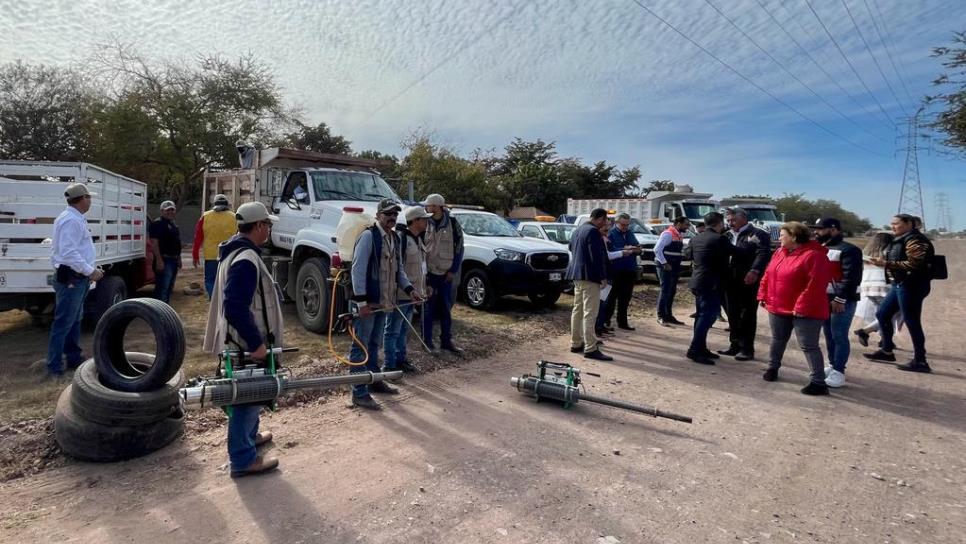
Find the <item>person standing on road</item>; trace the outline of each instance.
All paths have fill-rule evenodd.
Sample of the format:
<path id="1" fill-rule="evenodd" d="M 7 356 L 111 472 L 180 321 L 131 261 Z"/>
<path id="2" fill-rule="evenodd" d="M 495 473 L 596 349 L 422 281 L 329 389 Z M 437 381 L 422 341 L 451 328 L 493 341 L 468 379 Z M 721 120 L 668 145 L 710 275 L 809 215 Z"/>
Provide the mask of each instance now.
<path id="1" fill-rule="evenodd" d="M 176 205 L 168 199 L 161 204 L 161 217 L 154 221 L 149 228 L 149 236 L 153 243 L 153 248 L 155 275 L 155 298 L 169 304 L 177 275 L 182 266 L 181 255 L 181 244 L 180 231 L 175 223 Z"/>
<path id="2" fill-rule="evenodd" d="M 686 217 L 681 216 L 674 219 L 672 223 L 660 236 L 654 247 L 654 255 L 655 267 L 661 288 L 657 311 L 659 325 L 683 325 L 684 323 L 676 319 L 673 315 L 673 303 L 676 295 L 680 272 L 684 246 L 683 234 L 688 231 L 690 224 Z"/>
<path id="3" fill-rule="evenodd" d="M 352 324 L 358 341 L 352 343 L 348 359 L 354 363 L 366 363 L 352 366 L 350 372 L 380 372 L 379 353 L 386 328 L 387 312 L 395 311 L 398 288 L 414 302 L 423 301 L 422 295 L 414 289 L 404 270 L 399 238 L 394 230 L 401 207 L 395 200 L 385 198 L 378 203 L 376 221 L 374 225 L 363 231 L 356 242 L 351 268 L 352 288 L 351 305 L 357 315 Z M 378 382 L 370 385 L 362 384 L 352 386 L 352 405 L 378 411 L 380 407 L 369 393 L 397 394 L 398 390 L 385 382 Z"/>
<path id="4" fill-rule="evenodd" d="M 932 242 L 915 227 L 916 218 L 907 214 L 897 214 L 890 223 L 895 237 L 886 250 L 885 256 L 872 258 L 870 264 L 884 267 L 887 278 L 891 284 L 891 288 L 880 306 L 877 315 L 882 340 L 880 349 L 873 353 L 865 355 L 869 360 L 895 362 L 893 318 L 900 310 L 915 349 L 913 358 L 909 363 L 896 367 L 901 370 L 914 372 L 929 373 L 931 369 L 926 360 L 925 337 L 921 321 L 923 301 L 931 292 L 931 262 L 935 253 Z"/>
<path id="5" fill-rule="evenodd" d="M 84 183 L 75 183 L 68 186 L 64 192 L 68 207 L 55 219 L 51 247 L 51 264 L 56 273 L 53 285 L 55 296 L 54 320 L 50 330 L 47 360 L 47 378 L 57 379 L 65 375 L 64 356 L 66 355 L 66 369 L 73 370 L 84 361 L 80 344 L 81 324 L 84 302 L 92 282 L 100 280 L 104 275 L 103 271 L 95 267 L 95 247 L 84 215 L 90 210 L 92 194 Z"/>
<path id="6" fill-rule="evenodd" d="M 440 348 L 460 355 L 463 351 L 453 343 L 451 310 L 454 302 L 454 281 L 458 281 L 464 251 L 463 232 L 458 222 L 445 207 L 445 198 L 439 194 L 430 194 L 423 204 L 430 215 L 425 236 L 428 268 L 428 287 L 432 289 L 432 295 L 424 308 L 423 334 L 425 342 L 429 348 L 434 349 L 434 323 L 439 319 L 441 332 L 440 337 Z"/>
<path id="7" fill-rule="evenodd" d="M 860 285 L 860 294 L 861 298 L 857 306 L 856 314 L 861 320 L 864 326 L 853 331 L 862 347 L 868 347 L 871 333 L 879 330 L 876 314 L 890 288 L 887 281 L 884 267 L 871 264 L 872 259 L 883 257 L 894 236 L 889 232 L 879 232 L 867 243 L 862 252 L 864 263 L 862 281 Z M 893 326 L 896 331 L 902 327 L 901 311 L 893 319 Z"/>
<path id="8" fill-rule="evenodd" d="M 832 281 L 828 284 L 827 292 L 830 308 L 830 317 L 825 322 L 823 328 L 828 352 L 829 366 L 825 370 L 827 386 L 835 388 L 842 387 L 845 383 L 845 369 L 850 353 L 849 330 L 860 298 L 859 289 L 862 279 L 862 252 L 857 246 L 844 241 L 840 220 L 833 218 L 821 218 L 813 226 L 816 240 L 828 250 L 828 258 L 832 266 Z"/>
<path id="9" fill-rule="evenodd" d="M 422 236 L 426 229 L 429 215 L 422 206 L 412 206 L 405 210 L 405 225 L 396 225 L 400 245 L 404 271 L 417 293 L 432 295 L 427 291 L 426 282 L 427 270 L 426 251 Z M 407 360 L 407 340 L 410 326 L 405 322 L 412 323 L 415 307 L 407 293 L 401 289 L 397 289 L 397 300 L 398 308 L 390 313 L 386 322 L 384 341 L 385 358 L 383 371 L 401 370 L 405 372 L 415 372 L 416 368 Z"/>
<path id="10" fill-rule="evenodd" d="M 250 202 L 240 206 L 235 214 L 238 234 L 219 246 L 220 263 L 213 288 L 203 346 L 205 352 L 219 356 L 224 349 L 249 351 L 250 355 L 245 363 L 264 367 L 269 348 L 282 347 L 283 322 L 280 293 L 269 270 L 261 258 L 261 248 L 270 238 L 272 224 L 278 220 L 261 202 Z M 273 440 L 272 432 L 259 432 L 260 414 L 263 404 L 232 405 L 228 419 L 227 444 L 230 463 L 230 473 L 233 478 L 274 470 L 278 465 L 277 458 L 258 455 L 256 448 Z"/>
<path id="11" fill-rule="evenodd" d="M 236 228 L 235 214 L 230 208 L 227 196 L 223 194 L 217 194 L 212 201 L 212 209 L 205 212 L 196 224 L 193 242 L 192 255 L 193 267 L 198 268 L 203 253 L 204 260 L 204 280 L 206 293 L 210 301 L 218 264 L 218 246 L 235 234 Z"/>
<path id="12" fill-rule="evenodd" d="M 707 335 L 713 324 L 717 320 L 721 310 L 721 300 L 725 277 L 728 272 L 728 259 L 735 250 L 723 233 L 725 229 L 724 216 L 718 212 L 710 212 L 703 217 L 706 230 L 693 238 L 685 253 L 691 258 L 693 265 L 692 276 L 689 282 L 689 287 L 694 295 L 698 314 L 693 326 L 693 336 L 686 354 L 687 358 L 699 364 L 714 365 L 718 356 L 710 351 L 707 346 Z"/>
<path id="13" fill-rule="evenodd" d="M 800 391 L 807 395 L 827 395 L 829 390 L 826 384 L 823 357 L 819 344 L 819 338 L 824 322 L 829 319 L 830 307 L 826 291 L 832 279 L 832 266 L 827 255 L 828 250 L 812 238 L 807 226 L 797 222 L 789 222 L 781 227 L 780 246 L 771 260 L 759 286 L 758 299 L 768 312 L 772 334 L 768 368 L 762 376 L 765 381 L 776 381 L 786 347 L 793 331 L 810 367 L 810 382 Z"/>
<path id="14" fill-rule="evenodd" d="M 574 304 L 571 320 L 571 330 L 572 336 L 571 353 L 583 353 L 585 358 L 603 361 L 613 361 L 612 357 L 603 354 L 595 331 L 595 327 L 600 306 L 600 291 L 607 286 L 607 250 L 600 232 L 601 227 L 607 223 L 607 211 L 598 207 L 591 212 L 589 221 L 578 227 L 571 238 L 570 247 L 572 257 L 565 274 L 565 278 L 574 282 Z"/>
<path id="15" fill-rule="evenodd" d="M 728 237 L 734 248 L 725 282 L 725 310 L 729 320 L 730 344 L 729 349 L 717 351 L 723 355 L 734 356 L 736 360 L 743 361 L 754 359 L 755 355 L 754 342 L 757 330 L 757 296 L 759 281 L 771 258 L 771 238 L 767 232 L 749 223 L 746 211 L 739 207 L 727 209 L 726 216 L 729 226 Z"/>
<path id="16" fill-rule="evenodd" d="M 629 324 L 628 315 L 629 304 L 632 298 L 634 285 L 637 279 L 637 256 L 640 252 L 638 240 L 630 228 L 630 216 L 626 213 L 619 213 L 614 226 L 608 231 L 608 238 L 610 242 L 609 252 L 622 252 L 622 255 L 610 261 L 610 267 L 612 283 L 611 293 L 607 301 L 605 323 L 610 324 L 616 308 L 617 317 L 617 328 L 630 331 L 636 330 Z"/>

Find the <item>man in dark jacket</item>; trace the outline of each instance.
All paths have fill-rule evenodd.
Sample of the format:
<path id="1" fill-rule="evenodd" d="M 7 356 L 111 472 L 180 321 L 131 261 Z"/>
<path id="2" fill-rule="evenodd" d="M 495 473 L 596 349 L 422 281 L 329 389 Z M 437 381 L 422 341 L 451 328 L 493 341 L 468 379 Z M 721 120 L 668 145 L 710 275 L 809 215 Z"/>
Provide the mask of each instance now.
<path id="1" fill-rule="evenodd" d="M 824 324 L 824 329 L 830 366 L 825 372 L 827 386 L 835 388 L 845 385 L 845 369 L 850 353 L 849 330 L 860 297 L 858 289 L 862 279 L 863 266 L 861 250 L 856 246 L 844 241 L 840 220 L 833 218 L 821 218 L 813 226 L 816 240 L 828 249 L 827 255 L 833 266 L 833 280 L 829 285 L 827 290 L 831 312 L 830 317 Z"/>
<path id="2" fill-rule="evenodd" d="M 874 353 L 864 355 L 871 360 L 895 362 L 893 337 L 895 333 L 892 318 L 900 310 L 914 347 L 914 358 L 907 364 L 897 366 L 900 370 L 927 373 L 932 371 L 926 360 L 925 337 L 921 321 L 923 301 L 929 295 L 931 288 L 931 265 L 935 252 L 932 242 L 915 227 L 915 218 L 907 214 L 898 214 L 890 221 L 895 238 L 887 248 L 885 258 L 871 259 L 871 264 L 884 267 L 891 289 L 880 305 L 877 314 L 882 340 L 880 349 Z"/>
<path id="3" fill-rule="evenodd" d="M 608 233 L 608 238 L 610 242 L 610 251 L 623 251 L 625 248 L 632 251 L 610 261 L 610 268 L 613 292 L 607 301 L 605 323 L 609 324 L 616 310 L 618 328 L 631 331 L 635 330 L 628 322 L 628 313 L 629 305 L 633 295 L 634 284 L 637 278 L 637 267 L 638 241 L 630 228 L 631 223 L 629 214 L 621 213 Z"/>
<path id="4" fill-rule="evenodd" d="M 738 207 L 727 209 L 726 218 L 730 227 L 727 236 L 734 249 L 725 278 L 725 309 L 729 319 L 730 335 L 730 347 L 726 350 L 718 350 L 719 354 L 732 356 L 741 361 L 753 359 L 755 351 L 754 343 L 757 327 L 757 294 L 760 281 L 771 257 L 771 239 L 768 233 L 749 223 L 746 210 Z"/>
<path id="5" fill-rule="evenodd" d="M 574 304 L 571 321 L 572 336 L 571 353 L 583 353 L 585 358 L 611 362 L 613 358 L 602 353 L 599 348 L 600 343 L 595 333 L 595 326 L 600 304 L 600 291 L 607 286 L 607 251 L 599 229 L 607 222 L 607 211 L 599 208 L 591 212 L 589 221 L 580 226 L 574 233 L 570 243 L 571 259 L 566 272 L 566 279 L 574 281 Z"/>
<path id="6" fill-rule="evenodd" d="M 692 340 L 686 355 L 691 360 L 700 364 L 713 365 L 718 357 L 707 348 L 707 334 L 718 317 L 721 309 L 721 294 L 724 284 L 723 280 L 728 272 L 729 258 L 735 250 L 726 237 L 722 235 L 725 229 L 723 214 L 716 212 L 711 212 L 704 216 L 705 231 L 693 238 L 685 251 L 685 258 L 691 258 L 693 265 L 692 277 L 689 282 L 689 286 L 696 299 L 697 313 Z"/>

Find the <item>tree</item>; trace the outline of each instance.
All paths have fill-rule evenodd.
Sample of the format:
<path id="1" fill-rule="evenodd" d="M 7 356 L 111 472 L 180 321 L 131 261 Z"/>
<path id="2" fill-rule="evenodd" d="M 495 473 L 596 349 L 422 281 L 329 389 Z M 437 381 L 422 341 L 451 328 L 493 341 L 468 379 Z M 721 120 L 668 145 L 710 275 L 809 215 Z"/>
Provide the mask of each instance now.
<path id="1" fill-rule="evenodd" d="M 470 161 L 460 157 L 450 149 L 432 143 L 428 136 L 414 135 L 402 144 L 409 151 L 399 164 L 397 190 L 405 194 L 401 185 L 413 181 L 417 198 L 422 198 L 431 193 L 441 193 L 449 202 L 482 206 L 488 209 L 505 209 L 505 199 L 488 179 L 485 166 L 482 162 Z"/>
<path id="2" fill-rule="evenodd" d="M 946 71 L 938 76 L 932 83 L 941 90 L 937 94 L 925 97 L 926 105 L 940 104 L 944 109 L 938 113 L 930 126 L 944 133 L 947 137 L 942 141 L 946 145 L 966 154 L 966 31 L 954 32 L 951 46 L 937 47 L 933 49 L 933 57 L 941 58 Z"/>
<path id="3" fill-rule="evenodd" d="M 641 197 L 646 197 L 649 193 L 659 191 L 675 191 L 675 183 L 670 180 L 651 180 L 648 186 L 643 189 L 641 193 Z"/>
<path id="4" fill-rule="evenodd" d="M 296 122 L 298 129 L 288 134 L 279 142 L 278 146 L 331 154 L 348 155 L 352 154 L 351 142 L 341 136 L 332 134 L 330 128 L 323 122 L 314 127 L 306 126 L 300 122 Z"/>
<path id="5" fill-rule="evenodd" d="M 858 217 L 855 213 L 844 209 L 836 200 L 820 199 L 813 201 L 806 199 L 802 193 L 797 194 L 785 194 L 780 198 L 776 199 L 775 203 L 780 216 L 784 212 L 787 221 L 799 221 L 808 225 L 823 217 L 833 217 L 839 219 L 842 224 L 843 231 L 848 235 L 860 234 L 872 228 L 871 222 L 867 219 Z"/>

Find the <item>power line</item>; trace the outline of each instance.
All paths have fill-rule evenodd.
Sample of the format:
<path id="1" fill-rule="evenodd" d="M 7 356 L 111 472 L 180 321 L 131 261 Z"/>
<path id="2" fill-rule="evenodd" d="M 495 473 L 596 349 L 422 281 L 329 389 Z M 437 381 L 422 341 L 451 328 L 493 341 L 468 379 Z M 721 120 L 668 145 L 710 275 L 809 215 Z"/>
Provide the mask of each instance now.
<path id="1" fill-rule="evenodd" d="M 804 2 L 821 26 L 855 76 L 857 77 L 862 85 L 875 102 L 880 110 L 893 124 L 892 119 L 885 110 L 881 103 L 868 86 L 849 59 L 839 44 L 808 0 L 804 0 Z"/>
<path id="2" fill-rule="evenodd" d="M 878 71 L 884 80 L 900 111 L 905 111 L 896 93 L 881 67 L 868 42 L 865 38 L 858 24 L 846 2 L 846 0 L 840 0 L 854 26 L 861 40 L 873 61 Z"/>
<path id="3" fill-rule="evenodd" d="M 743 30 L 730 18 L 710 0 L 703 0 L 759 50 L 767 56 L 786 73 L 844 119 L 850 122 L 860 129 L 875 137 L 879 137 L 861 125 L 852 118 L 841 111 L 798 77 L 785 65 L 760 45 L 748 34 Z"/>
<path id="4" fill-rule="evenodd" d="M 882 26 L 885 31 L 885 36 L 890 38 L 885 40 L 883 34 L 880 30 L 873 13 L 868 0 L 863 0 L 872 20 L 875 29 L 886 50 L 889 59 L 907 96 L 913 105 L 918 104 L 916 100 L 912 98 L 906 83 L 903 73 L 905 70 L 900 71 L 894 59 L 895 53 L 895 48 L 888 29 L 886 26 L 886 22 L 878 6 L 873 0 L 873 4 L 880 19 L 882 19 Z"/>
<path id="5" fill-rule="evenodd" d="M 850 92 L 839 83 L 839 81 L 826 70 L 823 65 L 816 60 L 812 55 L 788 30 L 774 15 L 762 0 L 755 0 L 758 4 L 765 12 L 769 17 L 783 32 L 810 60 L 815 66 L 837 86 L 839 90 L 845 94 L 870 117 L 875 115 Z"/>
<path id="6" fill-rule="evenodd" d="M 657 19 L 666 26 L 736 75 L 775 101 L 825 132 L 848 143 L 853 146 L 874 155 L 885 156 L 851 140 L 839 134 L 819 123 L 759 85 L 690 37 L 653 11 L 638 0 L 631 0 L 646 12 Z"/>

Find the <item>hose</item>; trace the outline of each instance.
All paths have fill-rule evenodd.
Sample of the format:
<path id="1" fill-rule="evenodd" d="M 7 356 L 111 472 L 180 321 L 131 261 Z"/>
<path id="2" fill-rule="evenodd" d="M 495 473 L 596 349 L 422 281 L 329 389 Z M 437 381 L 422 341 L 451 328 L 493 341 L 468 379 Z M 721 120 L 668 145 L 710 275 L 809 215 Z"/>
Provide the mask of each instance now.
<path id="1" fill-rule="evenodd" d="M 328 341 L 328 346 L 330 353 L 334 356 L 336 360 L 351 367 L 356 367 L 365 366 L 368 362 L 370 354 L 368 352 L 367 348 L 358 338 L 355 333 L 351 320 L 347 324 L 347 330 L 353 342 L 360 347 L 365 355 L 364 359 L 359 362 L 353 362 L 348 358 L 341 355 L 335 350 L 333 339 L 333 327 L 335 315 L 336 296 L 337 292 L 339 279 L 345 270 L 339 269 L 332 281 L 332 292 L 330 298 L 330 303 Z"/>

